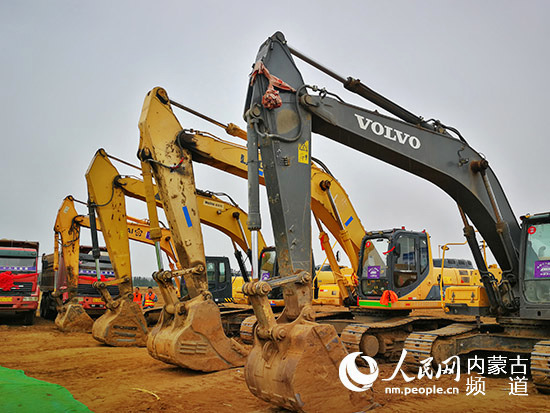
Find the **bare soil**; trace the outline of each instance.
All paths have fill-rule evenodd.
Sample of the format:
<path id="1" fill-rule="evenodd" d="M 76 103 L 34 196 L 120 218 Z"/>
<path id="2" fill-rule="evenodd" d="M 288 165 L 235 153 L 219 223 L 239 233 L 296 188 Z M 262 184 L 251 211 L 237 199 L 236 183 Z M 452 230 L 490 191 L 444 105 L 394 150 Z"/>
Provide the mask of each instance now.
<path id="1" fill-rule="evenodd" d="M 182 412 L 278 412 L 279 410 L 256 398 L 248 391 L 241 368 L 207 374 L 187 370 L 165 364 L 150 357 L 145 348 L 114 348 L 100 344 L 88 333 L 63 333 L 57 330 L 53 322 L 37 318 L 34 326 L 23 326 L 15 322 L 0 319 L 0 341 L 2 348 L 0 355 L 0 365 L 9 368 L 23 370 L 29 376 L 64 386 L 79 400 L 95 412 L 155 412 L 159 411 Z M 550 412 L 550 396 L 538 394 L 529 382 L 528 396 L 509 395 L 510 387 L 508 378 L 486 378 L 486 395 L 466 396 L 466 382 L 468 375 L 464 374 L 458 384 L 449 376 L 444 376 L 437 381 L 424 379 L 406 383 L 401 376 L 389 382 L 382 382 L 380 378 L 389 378 L 393 372 L 395 364 L 380 365 L 380 376 L 374 387 L 374 399 L 380 406 L 375 412 L 477 412 L 481 413 L 502 412 Z M 457 387 L 461 390 L 459 395 L 412 395 L 386 394 L 385 387 L 430 387 L 434 385 L 444 388 Z"/>

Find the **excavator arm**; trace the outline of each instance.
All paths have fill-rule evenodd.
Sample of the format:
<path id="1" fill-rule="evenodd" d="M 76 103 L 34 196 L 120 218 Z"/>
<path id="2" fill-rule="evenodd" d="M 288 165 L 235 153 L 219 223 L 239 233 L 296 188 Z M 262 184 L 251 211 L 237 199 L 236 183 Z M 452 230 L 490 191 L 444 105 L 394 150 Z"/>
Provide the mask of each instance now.
<path id="1" fill-rule="evenodd" d="M 59 254 L 59 245 L 61 248 L 61 252 L 66 269 L 67 275 L 67 285 L 68 299 L 71 300 L 77 295 L 79 264 L 80 238 L 80 226 L 75 224 L 74 218 L 78 215 L 71 197 L 66 197 L 63 201 L 61 206 L 57 214 L 54 226 L 55 245 L 54 256 L 54 272 L 58 272 L 60 259 Z"/>
<path id="2" fill-rule="evenodd" d="M 61 251 L 63 258 L 63 264 L 67 280 L 67 288 L 68 298 L 66 302 L 62 302 L 61 294 L 65 291 L 55 291 L 53 295 L 57 305 L 57 315 L 55 321 L 56 326 L 62 331 L 83 331 L 87 332 L 92 328 L 93 321 L 78 301 L 77 294 L 79 270 L 80 236 L 80 227 L 74 218 L 78 215 L 74 206 L 72 197 L 66 197 L 58 211 L 54 227 L 55 240 L 54 249 L 54 262 L 53 269 L 55 274 L 59 274 L 60 257 L 59 256 L 59 247 L 61 247 Z"/>
<path id="3" fill-rule="evenodd" d="M 125 197 L 122 191 L 117 191 L 108 178 L 110 173 L 108 160 L 97 152 L 85 174 L 88 188 L 90 216 L 92 233 L 95 228 L 95 214 L 97 214 L 105 242 L 115 274 L 119 292 L 119 297 L 113 298 L 109 293 L 105 282 L 99 280 L 93 284 L 100 292 L 106 304 L 106 312 L 94 322 L 92 333 L 93 337 L 100 342 L 113 346 L 145 346 L 148 334 L 147 323 L 139 304 L 133 301 L 132 286 L 132 280 L 128 224 L 126 213 Z"/>
<path id="4" fill-rule="evenodd" d="M 175 117 L 166 116 L 171 110 L 166 92 L 159 87 L 149 92 L 145 99 L 139 123 L 140 139 L 138 154 L 142 164 L 149 215 L 153 230 L 159 220 L 156 216 L 156 203 L 151 174 L 154 176 L 160 198 L 171 230 L 178 259 L 182 267 L 180 272 L 159 271 L 152 276 L 163 285 L 177 275 L 183 275 L 189 294 L 189 300 L 176 302 L 170 293 L 158 323 L 150 334 L 147 345 L 149 353 L 154 357 L 165 362 L 196 370 L 215 371 L 243 365 L 247 353 L 246 349 L 232 339 L 228 338 L 223 331 L 219 310 L 208 290 L 206 267 L 199 212 L 190 153 L 175 142 L 174 138 L 182 129 Z M 153 241 L 157 237 L 152 233 Z"/>

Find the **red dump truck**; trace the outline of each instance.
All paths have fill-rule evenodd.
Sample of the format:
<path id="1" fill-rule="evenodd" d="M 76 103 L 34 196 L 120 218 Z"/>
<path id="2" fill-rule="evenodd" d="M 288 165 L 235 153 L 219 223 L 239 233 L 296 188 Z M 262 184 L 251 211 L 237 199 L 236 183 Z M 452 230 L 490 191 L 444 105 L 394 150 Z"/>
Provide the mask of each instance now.
<path id="1" fill-rule="evenodd" d="M 33 324 L 39 300 L 38 275 L 37 269 L 38 261 L 39 242 L 31 241 L 22 241 L 7 239 L 0 239 L 0 315 L 19 316 L 23 316 L 23 322 L 28 325 Z"/>
<path id="2" fill-rule="evenodd" d="M 57 315 L 56 303 L 53 294 L 56 291 L 60 291 L 63 302 L 67 301 L 69 288 L 65 260 L 62 254 L 60 256 L 59 268 L 56 275 L 54 268 L 54 254 L 42 255 L 42 271 L 40 281 L 40 289 L 42 293 L 42 299 L 40 309 L 40 317 L 48 319 L 55 319 Z M 97 316 L 102 315 L 105 311 L 105 304 L 99 293 L 92 285 L 96 278 L 96 272 L 94 259 L 92 255 L 92 247 L 80 245 L 79 249 L 77 298 L 86 312 L 91 316 Z M 112 280 L 115 276 L 114 271 L 105 247 L 102 247 L 99 261 L 102 279 L 107 280 Z M 118 296 L 118 286 L 108 286 L 108 290 L 113 297 Z"/>

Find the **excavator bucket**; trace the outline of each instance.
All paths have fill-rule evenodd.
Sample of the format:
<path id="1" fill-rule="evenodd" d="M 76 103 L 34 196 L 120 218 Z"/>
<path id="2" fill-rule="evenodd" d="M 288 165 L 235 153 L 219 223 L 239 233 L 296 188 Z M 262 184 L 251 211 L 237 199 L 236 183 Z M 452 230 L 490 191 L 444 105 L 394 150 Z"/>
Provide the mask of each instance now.
<path id="1" fill-rule="evenodd" d="M 254 328 L 254 343 L 245 367 L 245 378 L 250 391 L 257 397 L 273 404 L 293 411 L 304 412 L 356 412 L 368 410 L 373 407 L 372 392 L 353 392 L 345 388 L 339 377 L 339 364 L 348 355 L 333 326 L 314 322 L 315 316 L 313 308 L 309 305 L 304 306 L 298 317 L 291 322 L 286 316 L 287 308 L 276 321 L 267 299 L 267 294 L 270 290 L 266 282 L 245 283 L 244 291 L 250 298 L 256 314 L 261 322 Z"/>
<path id="2" fill-rule="evenodd" d="M 148 331 L 146 322 L 141 309 L 138 304 L 130 300 L 123 298 L 115 301 L 116 308 L 106 310 L 104 314 L 93 323 L 92 334 L 95 339 L 105 344 L 118 347 L 131 346 L 135 346 L 144 347 L 146 344 Z"/>
<path id="3" fill-rule="evenodd" d="M 372 397 L 365 397 L 365 393 L 353 393 L 344 388 L 338 377 L 338 364 L 347 354 L 334 329 L 329 325 L 309 324 L 300 324 L 291 329 L 287 337 L 278 343 L 269 342 L 266 346 L 255 345 L 248 358 L 245 370 L 246 381 L 251 392 L 259 398 L 293 411 L 306 412 L 336 411 L 343 412 L 355 412 L 367 410 L 372 404 Z"/>
<path id="4" fill-rule="evenodd" d="M 210 372 L 236 367 L 243 366 L 248 352 L 246 348 L 224 334 L 219 310 L 214 301 L 203 296 L 198 296 L 182 304 L 181 309 L 172 315 L 165 311 L 162 312 L 160 320 L 150 333 L 147 343 L 149 354 L 153 357 L 164 362 L 199 371 Z"/>
<path id="5" fill-rule="evenodd" d="M 58 312 L 55 322 L 56 326 L 62 331 L 69 332 L 90 332 L 91 329 L 94 322 L 92 318 L 87 314 L 81 304 L 77 303 L 67 303 Z"/>

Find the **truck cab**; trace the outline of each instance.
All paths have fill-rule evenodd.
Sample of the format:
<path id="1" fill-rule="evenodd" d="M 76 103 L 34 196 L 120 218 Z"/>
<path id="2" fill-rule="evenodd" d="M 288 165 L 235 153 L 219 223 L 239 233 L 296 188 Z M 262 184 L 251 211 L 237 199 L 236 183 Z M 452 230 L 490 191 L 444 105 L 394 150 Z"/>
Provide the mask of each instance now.
<path id="1" fill-rule="evenodd" d="M 23 315 L 23 322 L 28 325 L 33 323 L 39 300 L 38 275 L 37 271 L 39 242 L 0 239 L 0 314 L 15 315 Z"/>
<path id="2" fill-rule="evenodd" d="M 92 253 L 92 246 L 81 246 L 79 252 L 79 261 L 78 276 L 77 297 L 79 302 L 89 315 L 97 316 L 105 313 L 105 306 L 99 292 L 93 287 L 93 283 L 97 280 L 96 276 L 95 263 Z M 53 291 L 58 291 L 62 293 L 62 300 L 64 301 L 68 298 L 67 281 L 67 272 L 65 262 L 62 255 L 60 256 L 59 269 L 55 275 L 53 268 L 54 254 L 42 255 L 42 270 L 40 280 L 40 288 L 43 295 L 40 310 L 41 317 L 54 320 L 57 315 L 56 303 L 52 295 Z M 114 279 L 115 274 L 105 247 L 101 248 L 100 265 L 101 276 L 106 280 Z M 109 286 L 108 289 L 112 296 L 118 296 L 118 286 Z"/>
<path id="3" fill-rule="evenodd" d="M 105 304 L 98 290 L 93 287 L 93 283 L 97 280 L 96 273 L 95 262 L 92 253 L 92 247 L 88 246 L 81 246 L 79 256 L 79 279 L 77 293 L 78 300 L 89 315 L 102 315 L 105 311 Z M 99 260 L 99 264 L 101 275 L 106 281 L 114 280 L 115 276 L 114 270 L 107 252 L 105 248 L 100 248 L 101 253 Z M 112 297 L 118 297 L 118 286 L 107 286 L 107 288 Z"/>

